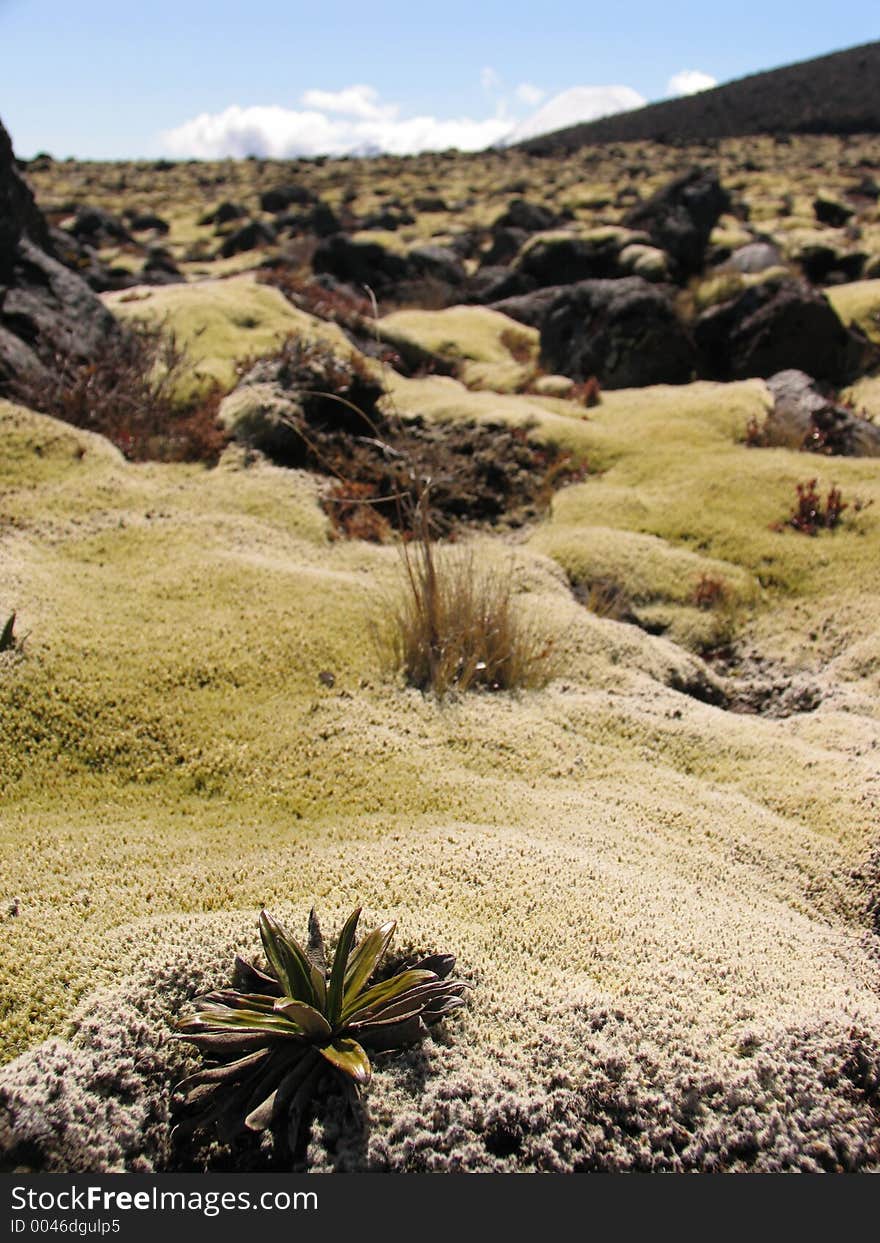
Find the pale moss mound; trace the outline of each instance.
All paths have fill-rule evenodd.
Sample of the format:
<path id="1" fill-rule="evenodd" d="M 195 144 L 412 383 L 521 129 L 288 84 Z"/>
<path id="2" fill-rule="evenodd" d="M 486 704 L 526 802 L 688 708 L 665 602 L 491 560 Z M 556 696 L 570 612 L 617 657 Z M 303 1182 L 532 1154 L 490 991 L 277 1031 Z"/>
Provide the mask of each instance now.
<path id="1" fill-rule="evenodd" d="M 874 629 L 870 619 L 880 597 L 880 561 L 876 555 L 880 520 L 880 480 L 874 460 L 829 458 L 785 450 L 750 449 L 745 442 L 748 425 L 763 423 L 773 403 L 764 382 L 755 380 L 727 385 L 708 382 L 603 393 L 600 404 L 588 410 L 564 399 L 469 392 L 448 376 L 411 380 L 393 377 L 389 404 L 404 412 L 417 412 L 441 420 L 505 421 L 534 428 L 534 435 L 562 444 L 589 464 L 588 480 L 556 493 L 548 520 L 531 535 L 530 548 L 557 559 L 573 584 L 586 585 L 596 579 L 612 579 L 633 596 L 646 622 L 692 648 L 709 647 L 726 636 L 733 619 L 723 611 L 696 609 L 689 603 L 702 576 L 720 580 L 733 609 L 756 609 L 762 626 L 773 626 L 787 654 L 796 654 L 804 639 L 803 621 L 791 629 L 788 609 L 805 596 L 823 620 L 837 602 L 837 624 L 853 634 Z M 784 527 L 796 503 L 796 485 L 816 476 L 823 499 L 832 483 L 838 485 L 848 506 L 841 528 L 812 540 Z M 760 605 L 762 588 L 784 592 L 782 597 Z"/>
<path id="2" fill-rule="evenodd" d="M 880 375 L 869 377 L 863 377 L 850 386 L 841 394 L 844 399 L 852 402 L 856 410 L 861 413 L 865 413 L 875 421 L 880 420 Z"/>
<path id="3" fill-rule="evenodd" d="M 402 949 L 453 951 L 476 988 L 468 1007 L 419 1051 L 377 1062 L 365 1137 L 342 1124 L 332 1103 L 322 1110 L 307 1158 L 313 1170 L 877 1169 L 875 1080 L 880 1068 L 880 971 L 867 905 L 877 899 L 875 808 L 880 730 L 880 480 L 876 463 L 746 448 L 745 427 L 770 409 L 762 382 L 614 392 L 588 412 L 560 399 L 474 393 L 452 379 L 394 380 L 389 402 L 406 415 L 528 424 L 588 459 L 592 474 L 555 497 L 550 516 L 516 546 L 482 538 L 477 553 L 512 575 L 517 603 L 553 640 L 559 675 L 545 690 L 438 702 L 385 677 L 371 632 L 401 571 L 395 548 L 331 541 L 313 477 L 229 450 L 218 467 L 130 465 L 98 438 L 0 402 L 0 612 L 17 610 L 26 650 L 0 655 L 0 912 L 3 1068 L 0 1072 L 0 1145 L 4 1162 L 70 1170 L 168 1168 L 167 1091 L 187 1062 L 186 1048 L 166 1040 L 170 1018 L 196 990 L 225 982 L 235 946 L 256 951 L 255 918 L 262 904 L 300 928 L 313 901 L 331 929 L 360 902 L 368 919 L 397 918 Z M 810 676 L 818 694 L 811 711 L 779 719 L 735 714 L 700 701 L 714 675 L 674 638 L 700 647 L 692 587 L 702 574 L 724 578 L 761 653 Z M 205 316 L 205 364 L 226 367 L 241 345 L 230 318 L 239 301 L 273 292 L 232 280 L 211 290 L 166 292 L 182 326 Z M 797 482 L 814 475 L 875 503 L 814 539 L 770 527 L 788 516 Z M 665 636 L 589 613 L 569 588 L 598 573 L 618 580 L 667 627 Z M 282 332 L 289 308 L 268 301 L 263 329 Z"/>
<path id="4" fill-rule="evenodd" d="M 409 310 L 397 311 L 383 317 L 379 324 L 383 339 L 391 341 L 401 340 L 415 345 L 456 364 L 459 376 L 468 388 L 512 392 L 523 386 L 535 372 L 539 351 L 539 334 L 537 330 L 521 324 L 501 313 L 484 307 L 457 306 L 439 311 Z"/>
<path id="5" fill-rule="evenodd" d="M 840 318 L 848 325 L 856 324 L 874 344 L 880 344 L 880 279 L 854 282 L 831 287 L 824 292 Z"/>
<path id="6" fill-rule="evenodd" d="M 227 389 L 235 382 L 235 361 L 270 351 L 292 334 L 326 342 L 329 348 L 351 354 L 351 346 L 338 326 L 315 318 L 291 305 L 277 289 L 256 282 L 251 275 L 246 274 L 228 279 L 157 287 L 141 287 L 123 292 L 103 295 L 105 303 L 123 319 L 144 319 L 163 322 L 186 349 L 194 363 L 194 387 L 204 388 L 216 381 Z"/>

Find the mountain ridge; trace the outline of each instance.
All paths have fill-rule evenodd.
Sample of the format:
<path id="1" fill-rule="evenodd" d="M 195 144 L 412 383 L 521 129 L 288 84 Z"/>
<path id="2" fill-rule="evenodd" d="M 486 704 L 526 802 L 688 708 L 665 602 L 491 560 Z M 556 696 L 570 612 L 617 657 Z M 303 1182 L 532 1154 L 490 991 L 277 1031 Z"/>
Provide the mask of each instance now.
<path id="1" fill-rule="evenodd" d="M 671 144 L 744 136 L 751 134 L 820 133 L 880 133 L 880 40 L 741 78 L 690 96 L 656 102 L 635 110 L 577 124 L 515 144 L 517 148 L 536 155 L 560 154 L 593 143 L 631 141 L 654 141 Z"/>

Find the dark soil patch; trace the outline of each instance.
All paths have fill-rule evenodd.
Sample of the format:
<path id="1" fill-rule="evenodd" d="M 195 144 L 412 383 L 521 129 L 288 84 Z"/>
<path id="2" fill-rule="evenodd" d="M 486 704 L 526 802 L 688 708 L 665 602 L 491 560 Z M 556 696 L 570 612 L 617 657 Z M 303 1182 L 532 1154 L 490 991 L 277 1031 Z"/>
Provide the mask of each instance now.
<path id="1" fill-rule="evenodd" d="M 713 655 L 708 662 L 715 673 L 722 678 L 727 698 L 726 708 L 733 713 L 759 715 L 779 719 L 814 711 L 822 701 L 822 691 L 801 673 L 786 669 L 780 662 L 773 661 L 751 650 L 726 649 Z"/>
<path id="2" fill-rule="evenodd" d="M 322 500 L 339 536 L 383 541 L 394 529 L 412 535 L 420 499 L 427 490 L 432 536 L 448 538 L 464 527 L 484 526 L 516 528 L 536 518 L 546 509 L 554 492 L 563 484 L 584 478 L 585 468 L 560 448 L 531 441 L 528 429 L 501 424 L 466 421 L 451 423 L 428 422 L 421 418 L 383 419 L 360 432 L 341 424 L 334 409 L 329 418 L 311 417 L 303 428 L 301 461 L 287 462 L 334 477 Z"/>

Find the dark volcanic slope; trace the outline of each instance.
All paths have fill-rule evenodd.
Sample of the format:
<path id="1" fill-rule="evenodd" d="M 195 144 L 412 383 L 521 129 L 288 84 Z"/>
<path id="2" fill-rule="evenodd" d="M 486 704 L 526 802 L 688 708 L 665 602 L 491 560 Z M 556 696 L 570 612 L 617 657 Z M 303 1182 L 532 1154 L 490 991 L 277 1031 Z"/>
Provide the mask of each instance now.
<path id="1" fill-rule="evenodd" d="M 523 142 L 520 147 L 534 154 L 562 154 L 588 144 L 611 141 L 650 140 L 662 142 L 692 141 L 767 133 L 871 133 L 880 131 L 880 42 L 875 42 L 752 76 L 692 96 L 665 101 L 633 111 L 574 126 Z"/>

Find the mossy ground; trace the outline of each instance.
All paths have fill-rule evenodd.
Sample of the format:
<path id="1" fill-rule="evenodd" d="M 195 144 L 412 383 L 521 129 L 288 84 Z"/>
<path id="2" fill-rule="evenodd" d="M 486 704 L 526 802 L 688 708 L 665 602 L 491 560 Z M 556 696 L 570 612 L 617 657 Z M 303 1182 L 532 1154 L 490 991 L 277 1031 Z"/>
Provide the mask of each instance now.
<path id="1" fill-rule="evenodd" d="M 313 901 L 333 927 L 354 904 L 398 921 L 404 941 L 456 953 L 478 985 L 466 1014 L 425 1051 L 428 1078 L 381 1066 L 369 1099 L 372 1139 L 359 1154 L 316 1132 L 312 1168 L 878 1168 L 873 1100 L 847 1070 L 856 1054 L 876 1069 L 880 1055 L 880 972 L 868 908 L 875 894 L 880 735 L 880 476 L 876 462 L 746 447 L 745 431 L 770 403 L 762 382 L 611 392 L 592 410 L 560 399 L 469 389 L 453 377 L 390 378 L 389 404 L 403 416 L 530 424 L 589 463 L 587 480 L 557 492 L 547 519 L 514 537 L 479 539 L 479 555 L 513 574 L 518 601 L 553 637 L 559 672 L 544 690 L 435 701 L 384 672 L 372 628 L 401 570 L 396 548 L 332 540 L 313 477 L 229 450 L 217 468 L 128 463 L 102 440 L 6 403 L 0 405 L 0 617 L 16 609 L 25 652 L 0 655 L 0 836 L 2 1041 L 8 1085 L 37 1072 L 39 1043 L 79 1025 L 61 1061 L 110 1045 L 121 1059 L 162 1045 L 163 1016 L 216 976 L 234 943 L 250 943 L 261 904 L 300 925 Z M 243 278 L 159 291 L 117 309 L 162 314 L 197 346 L 205 378 L 231 379 L 234 360 L 305 327 L 348 349 L 340 333 L 296 313 L 276 292 Z M 816 710 L 777 719 L 731 713 L 681 691 L 709 676 L 698 654 L 730 634 L 820 689 Z M 168 1160 L 143 1128 L 90 1158 L 100 1124 L 83 1125 L 64 1146 L 63 1168 L 142 1168 Z M 811 539 L 785 527 L 798 483 L 815 475 L 851 501 L 840 528 Z M 595 615 L 577 603 L 571 585 L 615 578 L 654 631 Z M 693 592 L 704 575 L 727 584 L 729 611 L 699 607 Z M 473 363 L 505 365 L 494 324 Z M 762 176 L 768 201 L 782 189 L 769 168 L 749 182 L 754 210 Z M 325 172 L 340 193 L 356 170 L 342 161 Z M 450 315 L 422 328 L 454 341 Z"/>

